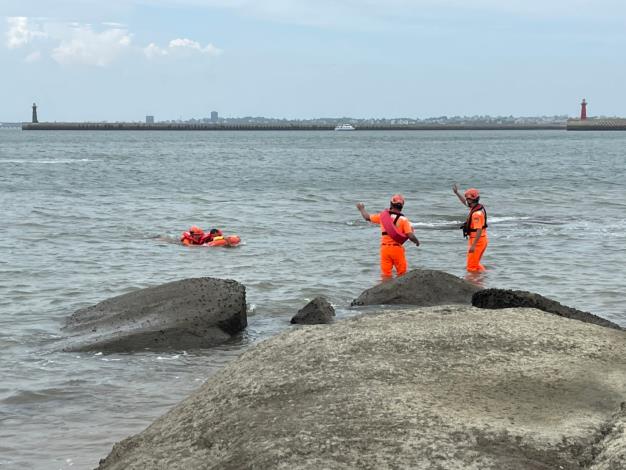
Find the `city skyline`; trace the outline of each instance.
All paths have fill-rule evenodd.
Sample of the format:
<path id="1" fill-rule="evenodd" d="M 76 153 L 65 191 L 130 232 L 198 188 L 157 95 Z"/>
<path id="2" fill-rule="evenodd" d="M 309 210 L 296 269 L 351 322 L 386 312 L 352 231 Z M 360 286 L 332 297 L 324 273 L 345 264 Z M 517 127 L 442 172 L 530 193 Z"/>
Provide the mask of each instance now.
<path id="1" fill-rule="evenodd" d="M 205 122 L 209 123 L 226 122 L 295 122 L 324 123 L 329 124 L 339 122 L 366 122 L 370 123 L 381 122 L 404 124 L 412 122 L 434 123 L 455 122 L 525 122 L 529 123 L 544 122 L 565 122 L 570 116 L 564 114 L 528 116 L 502 115 L 493 116 L 489 115 L 450 115 L 420 117 L 400 116 L 383 116 L 363 118 L 359 118 L 348 116 L 322 116 L 307 118 L 294 118 L 258 116 L 224 116 L 217 111 L 213 110 L 202 116 L 181 117 L 177 118 L 148 115 L 134 118 L 126 121 L 98 119 L 91 121 L 61 121 L 52 117 L 44 118 L 40 122 L 92 122 L 113 123 L 117 122 L 140 123 L 148 123 Z M 31 110 L 31 116 L 40 114 L 40 110 L 37 104 L 33 103 L 34 110 Z M 14 121 L 0 121 L 0 123 L 17 123 L 30 122 L 30 120 Z"/>
<path id="2" fill-rule="evenodd" d="M 578 115 L 581 98 L 590 100 L 590 115 L 626 116 L 626 95 L 621 84 L 626 80 L 626 66 L 622 52 L 626 47 L 626 5 L 614 0 L 553 2 L 479 0 L 470 3 L 454 0 L 330 1 L 172 0 L 112 0 L 104 5 L 93 0 L 64 0 L 53 5 L 42 0 L 5 0 L 0 8 L 0 65 L 3 77 L 0 92 L 0 121 L 29 121 L 28 103 L 36 102 L 42 106 L 42 120 L 75 121 L 133 121 L 151 115 L 171 120 L 205 116 L 211 110 L 229 110 L 223 116 L 264 116 L 268 118 L 313 119 L 322 116 L 362 119 L 375 117 L 500 116 Z"/>

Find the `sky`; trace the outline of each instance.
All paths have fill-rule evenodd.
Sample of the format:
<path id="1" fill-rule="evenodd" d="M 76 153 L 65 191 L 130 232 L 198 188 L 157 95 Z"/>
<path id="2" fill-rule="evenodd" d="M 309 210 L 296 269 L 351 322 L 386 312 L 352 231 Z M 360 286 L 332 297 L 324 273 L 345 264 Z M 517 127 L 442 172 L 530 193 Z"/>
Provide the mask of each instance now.
<path id="1" fill-rule="evenodd" d="M 0 121 L 29 121 L 33 101 L 39 105 L 39 121 L 143 121 L 146 115 L 154 115 L 157 121 L 208 117 L 214 109 L 223 117 L 263 116 L 293 119 L 327 117 L 376 118 L 493 115 L 500 116 L 578 115 L 582 98 L 588 100 L 588 115 L 626 116 L 626 1 L 620 0 L 104 0 L 0 0 Z"/>

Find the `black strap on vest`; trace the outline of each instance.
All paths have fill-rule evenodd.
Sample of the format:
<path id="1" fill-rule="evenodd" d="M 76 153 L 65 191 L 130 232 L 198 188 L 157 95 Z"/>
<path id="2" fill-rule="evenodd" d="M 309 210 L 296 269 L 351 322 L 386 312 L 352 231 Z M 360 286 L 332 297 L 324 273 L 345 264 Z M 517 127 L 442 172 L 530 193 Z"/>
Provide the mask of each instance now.
<path id="1" fill-rule="evenodd" d="M 390 210 L 390 214 L 396 215 L 395 220 L 394 218 L 393 224 L 396 225 L 399 218 L 403 216 L 403 214 L 402 213 L 392 212 Z M 388 235 L 388 234 L 385 230 L 384 232 L 383 230 L 382 235 Z"/>
<path id="2" fill-rule="evenodd" d="M 471 220 L 473 213 L 478 212 L 476 211 L 482 210 L 485 215 L 485 219 L 484 224 L 482 228 L 483 229 L 488 227 L 487 220 L 487 214 L 486 210 L 483 205 L 478 204 L 471 209 L 467 218 L 465 222 L 460 227 L 463 231 L 464 238 L 468 238 L 469 234 L 472 233 L 477 232 L 478 229 L 471 228 Z"/>

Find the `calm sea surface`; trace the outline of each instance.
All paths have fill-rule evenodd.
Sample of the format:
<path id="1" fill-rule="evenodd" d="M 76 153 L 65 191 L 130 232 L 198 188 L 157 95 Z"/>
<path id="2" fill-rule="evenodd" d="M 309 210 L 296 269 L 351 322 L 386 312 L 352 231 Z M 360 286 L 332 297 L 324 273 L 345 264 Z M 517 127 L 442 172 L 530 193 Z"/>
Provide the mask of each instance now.
<path id="1" fill-rule="evenodd" d="M 115 441 L 142 430 L 249 345 L 288 328 L 291 316 L 315 295 L 327 295 L 341 317 L 357 313 L 348 309 L 350 301 L 378 281 L 378 230 L 362 221 L 354 205 L 361 200 L 371 212 L 385 208 L 392 193 L 401 192 L 406 198 L 405 214 L 411 219 L 423 247 L 407 246 L 410 267 L 434 268 L 463 277 L 465 242 L 457 228 L 467 212 L 450 190 L 453 183 L 480 188 L 489 214 L 490 245 L 483 260 L 489 270 L 482 280 L 485 286 L 532 290 L 626 326 L 626 133 L 568 133 L 564 131 L 300 132 L 30 132 L 0 130 L 0 198 L 2 210 L 0 248 L 0 467 L 26 469 L 94 468 Z M 250 326 L 243 337 L 223 347 L 203 351 L 145 352 L 130 354 L 68 353 L 53 352 L 64 319 L 75 310 L 133 290 L 198 275 L 234 279 L 246 285 Z M 216 226 L 242 237 L 244 243 L 236 249 L 185 248 L 173 242 L 193 223 L 206 228 Z"/>

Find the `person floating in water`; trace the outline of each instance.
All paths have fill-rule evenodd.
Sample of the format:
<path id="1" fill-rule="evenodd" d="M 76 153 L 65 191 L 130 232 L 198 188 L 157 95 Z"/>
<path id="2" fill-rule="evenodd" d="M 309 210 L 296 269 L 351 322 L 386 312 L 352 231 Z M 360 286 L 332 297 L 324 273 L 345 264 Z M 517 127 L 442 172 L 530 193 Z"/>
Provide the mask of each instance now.
<path id="1" fill-rule="evenodd" d="M 408 267 L 405 254 L 405 249 L 403 245 L 407 239 L 412 241 L 417 247 L 421 244 L 414 234 L 412 226 L 410 222 L 401 212 L 405 202 L 404 197 L 399 194 L 395 194 L 391 199 L 389 208 L 377 214 L 370 215 L 366 210 L 363 203 L 357 203 L 356 206 L 364 220 L 380 224 L 382 233 L 381 239 L 380 256 L 381 273 L 383 280 L 391 278 L 393 269 L 395 266 L 397 276 L 401 276 L 406 273 Z"/>
<path id="2" fill-rule="evenodd" d="M 487 215 L 486 210 L 483 205 L 479 203 L 480 197 L 479 191 L 475 188 L 471 188 L 465 191 L 463 196 L 460 194 L 457 184 L 454 184 L 452 188 L 459 200 L 470 209 L 467 219 L 461 227 L 463 234 L 468 241 L 466 269 L 470 272 L 477 272 L 486 270 L 480 262 L 483 255 L 488 245 L 487 226 Z"/>
<path id="3" fill-rule="evenodd" d="M 194 225 L 187 231 L 182 233 L 180 241 L 185 245 L 203 245 L 214 241 L 218 239 L 222 239 L 223 237 L 221 230 L 215 228 L 211 229 L 207 234 L 199 227 Z"/>

